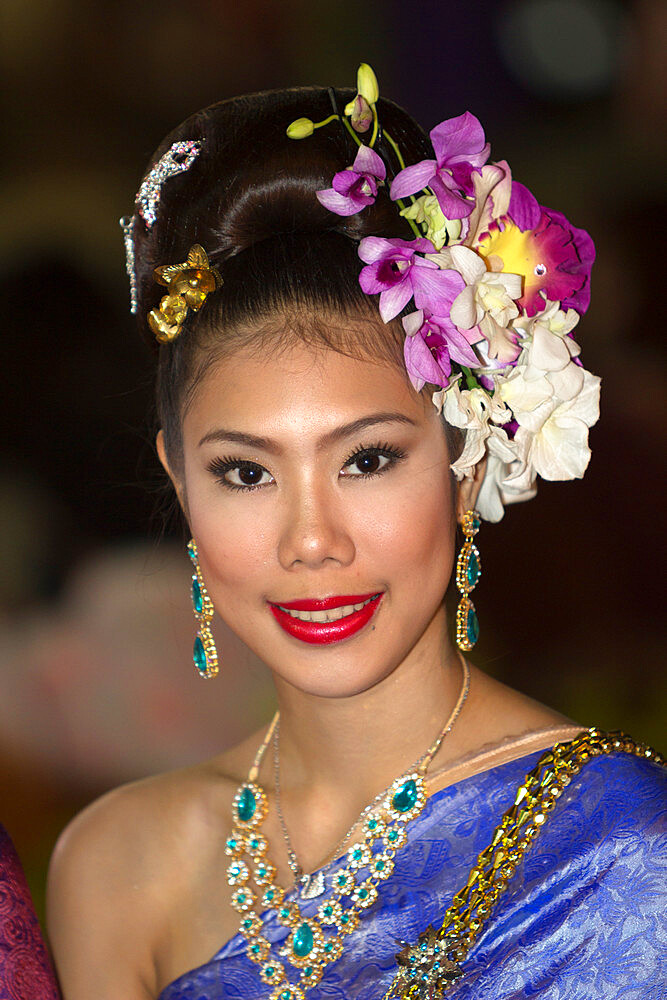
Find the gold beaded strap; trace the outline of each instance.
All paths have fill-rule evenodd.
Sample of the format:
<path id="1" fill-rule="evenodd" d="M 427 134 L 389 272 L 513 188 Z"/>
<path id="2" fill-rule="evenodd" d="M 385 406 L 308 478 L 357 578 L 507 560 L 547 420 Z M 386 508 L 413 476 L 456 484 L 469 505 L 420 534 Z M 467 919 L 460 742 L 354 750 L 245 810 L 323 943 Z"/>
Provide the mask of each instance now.
<path id="1" fill-rule="evenodd" d="M 621 732 L 607 733 L 591 727 L 571 741 L 559 743 L 543 754 L 518 789 L 513 805 L 504 814 L 490 845 L 480 853 L 465 886 L 455 895 L 439 930 L 430 925 L 420 936 L 416 944 L 407 946 L 396 956 L 399 970 L 384 1000 L 433 1000 L 464 976 L 461 966 L 488 921 L 494 907 L 516 870 L 522 858 L 534 842 L 560 795 L 586 761 L 599 755 L 622 751 L 664 764 L 664 757 L 646 745 L 638 744 Z"/>

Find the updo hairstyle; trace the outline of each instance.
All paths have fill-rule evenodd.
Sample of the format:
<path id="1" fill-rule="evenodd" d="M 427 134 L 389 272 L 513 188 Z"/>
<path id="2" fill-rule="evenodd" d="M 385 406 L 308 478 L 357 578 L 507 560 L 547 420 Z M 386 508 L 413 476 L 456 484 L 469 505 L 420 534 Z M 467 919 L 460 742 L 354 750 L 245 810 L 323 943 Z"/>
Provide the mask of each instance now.
<path id="1" fill-rule="evenodd" d="M 258 361 L 266 341 L 287 343 L 296 338 L 360 358 L 390 360 L 402 366 L 404 333 L 399 319 L 383 325 L 375 299 L 366 295 L 359 286 L 358 240 L 367 235 L 413 239 L 411 229 L 387 194 L 391 177 L 401 169 L 394 152 L 380 135 L 375 147 L 387 165 L 389 175 L 374 204 L 351 218 L 335 215 L 318 203 L 316 191 L 330 186 L 334 174 L 352 164 L 358 147 L 342 122 L 332 121 L 301 141 L 288 138 L 285 129 L 296 118 L 307 117 L 317 122 L 342 111 L 355 94 L 351 89 L 300 88 L 245 96 L 218 103 L 190 117 L 162 141 L 148 169 L 178 140 L 198 140 L 202 145 L 192 166 L 163 183 L 155 224 L 149 230 L 136 213 L 133 226 L 139 321 L 143 335 L 152 337 L 145 321 L 149 310 L 156 308 L 165 292 L 154 280 L 154 267 L 184 262 L 192 244 L 200 243 L 222 275 L 224 286 L 209 297 L 199 313 L 189 313 L 180 336 L 173 342 L 159 347 L 157 382 L 157 411 L 172 469 L 182 468 L 181 423 L 198 382 L 212 363 L 245 345 L 258 344 Z M 379 120 L 398 144 L 407 165 L 429 156 L 428 136 L 407 113 L 389 100 L 378 100 Z M 345 318 L 369 321 L 362 340 L 345 336 Z M 340 320 L 327 324 L 327 316 Z"/>

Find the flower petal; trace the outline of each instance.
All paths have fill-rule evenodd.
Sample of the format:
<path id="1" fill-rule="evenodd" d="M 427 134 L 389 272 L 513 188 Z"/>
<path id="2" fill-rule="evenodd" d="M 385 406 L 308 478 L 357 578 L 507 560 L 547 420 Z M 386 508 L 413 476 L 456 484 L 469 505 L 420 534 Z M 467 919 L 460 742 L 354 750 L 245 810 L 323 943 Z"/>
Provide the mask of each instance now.
<path id="1" fill-rule="evenodd" d="M 485 137 L 481 122 L 471 113 L 466 111 L 462 115 L 443 121 L 431 130 L 430 135 L 439 167 L 452 158 L 463 157 L 468 160 L 476 153 L 482 152 L 485 147 Z"/>
<path id="2" fill-rule="evenodd" d="M 413 290 L 409 280 L 404 280 L 383 291 L 380 295 L 379 308 L 380 316 L 385 323 L 396 317 L 412 298 Z"/>
<path id="3" fill-rule="evenodd" d="M 424 160 L 414 165 L 406 167 L 395 176 L 390 186 L 390 198 L 394 201 L 422 190 L 428 186 L 436 171 L 437 165 L 435 160 Z"/>
<path id="4" fill-rule="evenodd" d="M 331 188 L 322 190 L 316 192 L 316 196 L 318 200 L 325 208 L 334 213 L 341 216 L 350 216 L 359 212 L 365 207 L 365 204 L 359 200 L 343 195 Z"/>
<path id="5" fill-rule="evenodd" d="M 535 229 L 540 222 L 541 210 L 537 200 L 527 187 L 516 181 L 512 181 L 511 195 L 507 213 L 514 223 L 523 231 Z"/>
<path id="6" fill-rule="evenodd" d="M 353 169 L 359 173 L 368 173 L 382 180 L 386 178 L 386 166 L 380 156 L 372 149 L 368 146 L 362 144 L 359 148 L 353 164 Z"/>

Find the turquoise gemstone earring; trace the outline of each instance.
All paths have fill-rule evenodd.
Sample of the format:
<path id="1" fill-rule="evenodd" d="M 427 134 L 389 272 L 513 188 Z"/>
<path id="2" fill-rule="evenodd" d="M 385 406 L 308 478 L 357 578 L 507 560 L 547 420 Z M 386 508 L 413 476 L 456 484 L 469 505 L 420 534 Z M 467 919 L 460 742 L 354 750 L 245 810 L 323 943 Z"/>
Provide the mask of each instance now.
<path id="1" fill-rule="evenodd" d="M 198 624 L 198 628 L 193 647 L 193 661 L 200 675 L 205 678 L 211 678 L 217 675 L 219 670 L 217 650 L 210 627 L 210 623 L 214 614 L 214 608 L 204 583 L 198 559 L 198 553 L 195 541 L 191 539 L 187 547 L 195 571 L 192 577 L 192 588 L 191 592 L 193 609 Z"/>
<path id="2" fill-rule="evenodd" d="M 481 525 L 480 515 L 475 510 L 468 510 L 463 515 L 461 525 L 465 539 L 457 560 L 456 571 L 456 584 L 461 595 L 456 614 L 456 641 L 459 648 L 464 651 L 471 650 L 479 638 L 479 624 L 474 605 L 469 596 L 470 592 L 476 587 L 481 575 L 481 564 L 479 552 L 473 541 Z"/>

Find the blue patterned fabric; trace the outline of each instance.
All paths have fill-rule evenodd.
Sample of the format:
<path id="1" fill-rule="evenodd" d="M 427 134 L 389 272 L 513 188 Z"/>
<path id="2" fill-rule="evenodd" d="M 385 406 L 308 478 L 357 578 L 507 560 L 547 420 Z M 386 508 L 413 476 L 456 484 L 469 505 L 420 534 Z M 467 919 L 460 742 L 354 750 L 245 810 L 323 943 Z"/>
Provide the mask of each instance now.
<path id="1" fill-rule="evenodd" d="M 638 757 L 618 753 L 590 760 L 563 793 L 464 964 L 465 977 L 445 994 L 452 1000 L 663 1000 L 667 997 L 667 823 L 667 770 Z M 541 751 L 473 776 L 432 795 L 421 815 L 410 824 L 408 844 L 396 855 L 395 872 L 380 888 L 379 900 L 363 915 L 359 928 L 347 938 L 343 955 L 329 967 L 319 985 L 307 991 L 307 1000 L 381 1000 L 393 979 L 398 938 L 412 943 L 429 924 L 439 925 L 454 894 L 463 886 L 479 852 L 487 846 L 504 811 L 512 804 L 516 788 L 541 755 Z M 163 990 L 158 1000 L 265 1000 L 273 990 L 259 979 L 258 968 L 245 957 L 245 941 L 239 934 L 226 943 L 208 963 L 184 975 Z M 263 932 L 272 945 L 281 945 L 287 931 L 270 915 Z M 322 898 L 301 904 L 305 916 L 313 916 Z M 341 866 L 340 860 L 324 869 L 327 876 Z"/>

